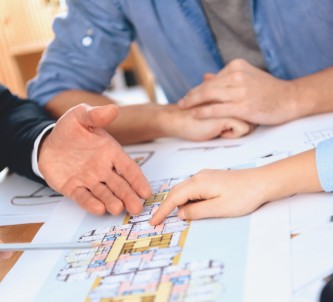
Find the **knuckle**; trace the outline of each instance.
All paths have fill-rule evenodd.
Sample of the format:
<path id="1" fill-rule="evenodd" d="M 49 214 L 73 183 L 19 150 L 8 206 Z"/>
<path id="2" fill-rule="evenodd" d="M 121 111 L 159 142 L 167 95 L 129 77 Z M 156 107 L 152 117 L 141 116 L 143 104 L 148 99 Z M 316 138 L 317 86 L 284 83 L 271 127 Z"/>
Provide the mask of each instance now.
<path id="1" fill-rule="evenodd" d="M 201 98 L 206 100 L 210 100 L 214 98 L 214 93 L 213 89 L 212 89 L 208 87 L 206 88 L 208 89 L 203 89 L 200 96 Z"/>
<path id="2" fill-rule="evenodd" d="M 201 180 L 201 179 L 203 175 L 202 171 L 199 172 L 190 178 L 189 181 L 191 184 L 191 185 L 195 187 L 196 186 L 200 184 Z"/>
<path id="3" fill-rule="evenodd" d="M 121 192 L 119 198 L 125 203 L 129 203 L 132 201 L 130 200 L 135 200 L 137 199 L 133 191 L 132 191 L 128 189 L 124 190 L 122 190 L 122 194 Z"/>
<path id="4" fill-rule="evenodd" d="M 186 95 L 185 95 L 183 99 L 185 103 L 186 104 L 190 102 L 192 97 L 193 97 L 194 94 L 195 96 L 195 89 L 190 90 Z"/>
<path id="5" fill-rule="evenodd" d="M 246 64 L 246 61 L 244 59 L 238 58 L 233 60 L 228 64 L 229 66 L 232 70 L 236 70 L 243 69 Z"/>
<path id="6" fill-rule="evenodd" d="M 74 200 L 73 201 L 82 203 L 82 199 L 83 201 L 85 194 L 84 196 L 84 191 L 82 189 L 78 188 L 76 188 L 76 189 L 72 191 L 69 195 L 70 199 Z"/>
<path id="7" fill-rule="evenodd" d="M 149 184 L 144 184 L 146 185 L 142 186 L 141 192 L 142 191 L 141 195 L 142 193 L 142 197 L 147 198 L 149 198 L 152 194 L 152 189 Z"/>
<path id="8" fill-rule="evenodd" d="M 136 163 L 134 162 L 135 161 L 129 158 L 128 159 L 126 158 L 127 159 L 123 161 L 122 167 L 124 171 L 131 171 L 136 168 Z"/>
<path id="9" fill-rule="evenodd" d="M 168 206 L 167 211 L 170 212 L 174 209 L 178 207 L 178 205 L 175 199 L 171 199 L 169 202 Z"/>
<path id="10" fill-rule="evenodd" d="M 78 197 L 77 201 L 81 204 L 84 209 L 88 209 L 90 208 L 92 203 L 91 200 L 91 196 L 90 198 L 89 194 L 84 194 L 86 195 L 82 195 Z"/>
<path id="11" fill-rule="evenodd" d="M 179 184 L 174 185 L 171 190 L 169 194 L 168 192 L 169 197 L 171 194 L 171 193 L 180 191 L 180 190 L 182 187 L 182 183 L 177 183 Z"/>
<path id="12" fill-rule="evenodd" d="M 177 206 L 176 198 L 173 197 L 176 196 L 177 196 L 179 191 L 179 187 L 174 186 L 174 187 L 168 194 L 167 198 L 168 202 L 166 203 L 164 203 L 164 206 L 168 206 L 168 208 L 175 207 Z M 163 203 L 161 204 L 163 205 Z"/>
<path id="13" fill-rule="evenodd" d="M 100 216 L 105 214 L 106 210 L 105 211 L 105 207 L 95 207 L 89 212 L 91 213 L 95 215 L 96 215 Z"/>
<path id="14" fill-rule="evenodd" d="M 118 215 L 122 213 L 124 209 L 124 207 L 122 203 L 120 202 L 116 202 L 112 204 L 109 210 L 110 213 L 114 215 Z"/>
<path id="15" fill-rule="evenodd" d="M 212 107 L 214 106 L 205 106 L 203 107 L 198 109 L 198 115 L 201 117 L 208 117 L 212 115 L 213 113 Z"/>
<path id="16" fill-rule="evenodd" d="M 245 79 L 245 75 L 244 72 L 237 70 L 238 71 L 234 71 L 231 75 L 232 80 L 237 83 L 243 83 Z"/>
<path id="17" fill-rule="evenodd" d="M 189 219 L 193 218 L 193 214 L 192 207 L 190 205 L 186 205 L 188 206 L 183 207 L 183 212 L 186 219 Z"/>
<path id="18" fill-rule="evenodd" d="M 96 194 L 98 195 L 102 192 L 101 187 L 102 189 L 102 186 L 100 182 L 98 182 L 96 183 L 90 187 L 90 190 Z"/>

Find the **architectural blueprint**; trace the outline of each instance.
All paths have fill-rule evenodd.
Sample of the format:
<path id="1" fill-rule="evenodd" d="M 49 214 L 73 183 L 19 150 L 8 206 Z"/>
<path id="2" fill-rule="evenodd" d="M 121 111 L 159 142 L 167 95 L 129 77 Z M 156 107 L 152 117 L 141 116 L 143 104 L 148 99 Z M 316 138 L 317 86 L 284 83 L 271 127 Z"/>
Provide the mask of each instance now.
<path id="1" fill-rule="evenodd" d="M 87 250 L 73 250 L 65 255 L 64 259 L 66 264 L 60 268 L 56 275 L 51 277 L 53 282 L 61 283 L 71 287 L 73 283 L 90 280 L 91 284 L 90 289 L 85 299 L 86 302 L 125 301 L 217 301 L 223 292 L 222 278 L 224 270 L 224 263 L 218 260 L 204 258 L 178 265 L 186 240 L 190 226 L 190 221 L 183 221 L 177 218 L 177 208 L 159 226 L 150 226 L 149 220 L 166 196 L 171 187 L 185 178 L 180 178 L 158 180 L 152 183 L 154 193 L 144 204 L 144 208 L 141 214 L 137 216 L 126 215 L 122 225 L 109 226 L 91 230 L 81 235 L 77 240 L 84 242 L 93 241 L 101 244 L 101 246 Z M 42 290 L 33 301 L 44 301 L 46 293 Z"/>
<path id="2" fill-rule="evenodd" d="M 330 138 L 333 137 L 333 128 L 326 128 L 328 129 L 323 129 L 312 131 L 306 132 L 305 135 L 307 138 L 306 142 L 313 145 L 315 147 L 322 141 Z"/>

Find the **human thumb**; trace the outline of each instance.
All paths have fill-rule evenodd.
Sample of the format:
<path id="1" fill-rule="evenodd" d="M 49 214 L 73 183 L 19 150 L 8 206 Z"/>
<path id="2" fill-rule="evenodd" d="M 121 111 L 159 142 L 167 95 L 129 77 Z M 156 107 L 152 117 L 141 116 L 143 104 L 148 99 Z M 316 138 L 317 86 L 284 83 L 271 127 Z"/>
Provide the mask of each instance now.
<path id="1" fill-rule="evenodd" d="M 96 106 L 88 108 L 86 108 L 86 121 L 90 127 L 98 127 L 102 128 L 108 125 L 117 117 L 118 113 L 118 108 L 116 105 L 110 104 L 111 105 L 100 106 Z"/>

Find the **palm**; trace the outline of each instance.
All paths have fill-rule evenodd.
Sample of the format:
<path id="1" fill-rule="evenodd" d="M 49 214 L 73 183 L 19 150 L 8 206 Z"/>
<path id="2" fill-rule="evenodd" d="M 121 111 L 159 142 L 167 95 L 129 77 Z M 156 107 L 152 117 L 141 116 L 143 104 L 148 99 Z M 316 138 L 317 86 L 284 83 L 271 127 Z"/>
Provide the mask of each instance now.
<path id="1" fill-rule="evenodd" d="M 117 115 L 116 107 L 111 107 L 108 112 L 96 111 L 92 113 L 84 106 L 79 106 L 65 114 L 58 122 L 56 126 L 43 144 L 39 159 L 40 169 L 50 187 L 76 201 L 85 209 L 96 214 L 101 214 L 106 210 L 114 214 L 119 214 L 126 207 L 130 212 L 137 213 L 141 210 L 140 197 L 148 197 L 149 187 L 140 170 L 133 160 L 123 151 L 121 147 L 102 127 L 111 122 Z"/>

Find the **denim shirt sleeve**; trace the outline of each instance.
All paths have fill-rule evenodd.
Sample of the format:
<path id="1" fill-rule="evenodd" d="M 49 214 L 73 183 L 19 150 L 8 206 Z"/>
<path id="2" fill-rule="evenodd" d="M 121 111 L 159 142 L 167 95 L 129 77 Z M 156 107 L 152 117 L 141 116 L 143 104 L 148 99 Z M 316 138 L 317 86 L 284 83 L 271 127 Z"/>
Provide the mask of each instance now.
<path id="1" fill-rule="evenodd" d="M 329 139 L 321 142 L 317 147 L 316 152 L 316 163 L 320 181 L 322 187 L 324 191 L 328 192 L 332 192 L 333 190 L 333 138 Z"/>
<path id="2" fill-rule="evenodd" d="M 133 30 L 130 23 L 126 19 L 117 0 L 68 0 L 68 13 L 64 16 L 56 18 L 53 25 L 55 37 L 44 54 L 40 64 L 38 75 L 28 85 L 28 93 L 29 97 L 37 101 L 40 105 L 44 105 L 57 94 L 65 90 L 71 90 L 73 89 L 84 90 L 96 93 L 101 93 L 108 86 L 118 64 L 126 57 L 130 43 L 133 39 Z"/>

